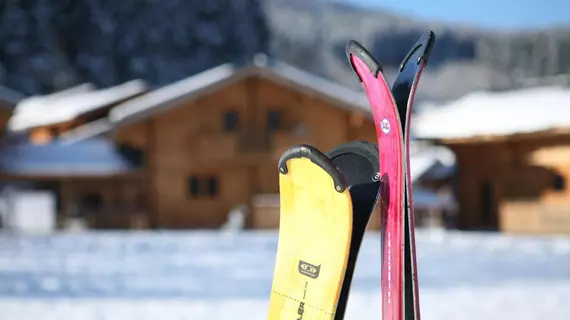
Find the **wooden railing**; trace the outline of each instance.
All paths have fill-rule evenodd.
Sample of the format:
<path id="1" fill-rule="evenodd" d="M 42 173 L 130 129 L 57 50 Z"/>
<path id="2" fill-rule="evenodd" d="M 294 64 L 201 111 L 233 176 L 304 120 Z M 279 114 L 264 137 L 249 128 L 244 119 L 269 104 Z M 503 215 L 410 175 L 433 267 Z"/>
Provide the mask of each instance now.
<path id="1" fill-rule="evenodd" d="M 271 146 L 271 139 L 268 135 L 261 132 L 259 133 L 253 132 L 243 135 L 241 135 L 239 141 L 239 151 L 242 153 L 269 153 Z"/>
<path id="2" fill-rule="evenodd" d="M 238 140 L 235 134 L 218 133 L 216 134 L 200 134 L 196 141 L 197 153 L 202 160 L 210 161 L 208 160 L 221 160 L 235 157 L 238 153 Z"/>
<path id="3" fill-rule="evenodd" d="M 303 143 L 304 140 L 289 132 L 279 132 L 270 135 L 264 132 L 253 132 L 245 134 L 225 133 L 203 133 L 198 136 L 193 144 L 197 154 L 202 161 L 229 160 L 227 159 L 240 160 L 237 158 L 244 158 L 241 160 L 246 160 L 252 157 L 256 158 L 271 156 L 268 159 L 276 160 L 280 158 L 283 152 L 295 144 Z"/>

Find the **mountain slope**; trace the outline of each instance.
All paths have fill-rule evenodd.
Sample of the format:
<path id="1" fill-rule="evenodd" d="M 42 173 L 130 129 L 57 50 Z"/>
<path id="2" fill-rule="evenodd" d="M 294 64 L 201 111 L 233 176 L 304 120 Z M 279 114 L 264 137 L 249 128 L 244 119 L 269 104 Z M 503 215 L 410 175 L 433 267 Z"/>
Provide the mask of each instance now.
<path id="1" fill-rule="evenodd" d="M 544 32 L 498 32 L 432 22 L 421 21 L 376 10 L 369 10 L 341 3 L 322 0 L 305 1 L 301 0 L 264 0 L 262 4 L 272 36 L 270 46 L 273 54 L 283 60 L 297 65 L 305 69 L 322 75 L 355 89 L 360 88 L 348 66 L 344 52 L 344 46 L 348 40 L 355 39 L 368 47 L 384 66 L 388 79 L 392 78 L 401 59 L 421 33 L 429 29 L 434 30 L 437 40 L 432 57 L 418 92 L 419 98 L 442 99 L 453 99 L 475 89 L 496 89 L 514 87 L 523 77 L 536 77 L 570 72 L 570 29 L 555 29 Z"/>

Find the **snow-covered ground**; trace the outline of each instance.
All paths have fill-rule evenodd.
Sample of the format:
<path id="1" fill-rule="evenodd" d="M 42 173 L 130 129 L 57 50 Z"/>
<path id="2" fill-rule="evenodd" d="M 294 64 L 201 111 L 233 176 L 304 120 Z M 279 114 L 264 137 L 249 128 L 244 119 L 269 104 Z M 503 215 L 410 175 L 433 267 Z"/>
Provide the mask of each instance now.
<path id="1" fill-rule="evenodd" d="M 277 232 L 247 232 L 238 234 L 197 231 L 193 232 L 113 233 L 61 234 L 51 236 L 17 236 L 0 233 L 0 320 L 50 319 L 69 320 L 97 319 L 138 320 L 172 319 L 213 320 L 265 319 L 272 278 Z M 519 237 L 493 234 L 449 232 L 418 230 L 417 240 L 422 319 L 429 320 L 463 319 L 570 320 L 570 237 Z M 369 233 L 365 239 L 355 273 L 355 278 L 346 316 L 347 320 L 380 319 L 380 262 L 378 233 Z"/>

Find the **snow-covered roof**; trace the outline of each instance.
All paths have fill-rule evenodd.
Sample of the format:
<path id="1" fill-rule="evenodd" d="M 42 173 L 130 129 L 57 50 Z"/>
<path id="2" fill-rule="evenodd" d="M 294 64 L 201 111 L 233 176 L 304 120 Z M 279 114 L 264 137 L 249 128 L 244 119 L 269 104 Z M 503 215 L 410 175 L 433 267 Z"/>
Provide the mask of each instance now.
<path id="1" fill-rule="evenodd" d="M 142 156 L 117 147 L 111 140 L 97 138 L 86 140 L 73 145 L 67 145 L 56 141 L 43 145 L 35 145 L 28 142 L 13 144 L 0 145 L 0 171 L 5 174 L 41 176 L 95 176 L 119 174 L 140 169 Z"/>
<path id="2" fill-rule="evenodd" d="M 452 197 L 440 195 L 435 192 L 435 191 L 418 186 L 414 186 L 412 189 L 412 194 L 413 204 L 415 209 L 453 209 L 456 205 L 456 201 Z"/>
<path id="3" fill-rule="evenodd" d="M 8 130 L 15 132 L 27 130 L 34 127 L 59 123 L 69 121 L 83 114 L 102 108 L 147 91 L 147 86 L 144 81 L 136 79 L 113 87 L 97 90 L 89 83 L 83 84 L 58 92 L 44 96 L 33 96 L 22 100 L 16 107 L 13 115 L 8 123 Z"/>
<path id="4" fill-rule="evenodd" d="M 570 129 L 570 88 L 554 86 L 552 87 L 535 87 L 503 92 L 475 92 L 453 102 L 437 107 L 424 107 L 422 112 L 412 119 L 412 132 L 416 138 L 425 139 L 461 139 L 491 136 L 504 136 L 522 133 L 530 133 L 558 129 Z"/>
<path id="5" fill-rule="evenodd" d="M 321 97 L 340 107 L 360 111 L 370 116 L 370 109 L 366 97 L 363 92 L 358 92 L 314 75 L 282 62 L 270 59 L 261 54 L 256 56 L 252 64 L 245 66 L 241 66 L 229 63 L 210 69 L 174 83 L 160 88 L 115 107 L 109 114 L 109 118 L 112 123 L 118 125 L 136 120 L 178 105 L 182 101 L 200 96 L 218 89 L 223 86 L 236 82 L 248 76 L 260 76 L 279 83 L 293 87 L 297 90 Z"/>
<path id="6" fill-rule="evenodd" d="M 84 83 L 59 91 L 48 94 L 41 96 L 31 96 L 21 100 L 16 104 L 14 112 L 20 113 L 37 112 L 41 112 L 45 111 L 46 106 L 49 108 L 56 102 L 60 99 L 71 96 L 77 94 L 91 92 L 95 91 L 95 86 L 91 83 Z"/>
<path id="7" fill-rule="evenodd" d="M 430 174 L 430 179 L 444 178 L 439 175 L 446 175 L 452 173 L 452 169 L 455 164 L 455 156 L 451 150 L 443 146 L 435 146 L 416 141 L 410 141 L 410 171 L 412 183 L 414 183 L 426 176 L 426 174 Z M 429 173 L 437 168 L 437 172 Z"/>

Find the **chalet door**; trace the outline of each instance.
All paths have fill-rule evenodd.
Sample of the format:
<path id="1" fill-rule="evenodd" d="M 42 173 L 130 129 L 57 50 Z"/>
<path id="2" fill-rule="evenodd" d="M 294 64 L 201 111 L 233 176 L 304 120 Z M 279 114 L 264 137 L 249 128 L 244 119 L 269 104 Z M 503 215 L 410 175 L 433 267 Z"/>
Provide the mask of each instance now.
<path id="1" fill-rule="evenodd" d="M 480 193 L 481 221 L 481 227 L 484 229 L 497 229 L 497 205 L 496 200 L 494 196 L 493 184 L 487 181 L 481 184 Z"/>

